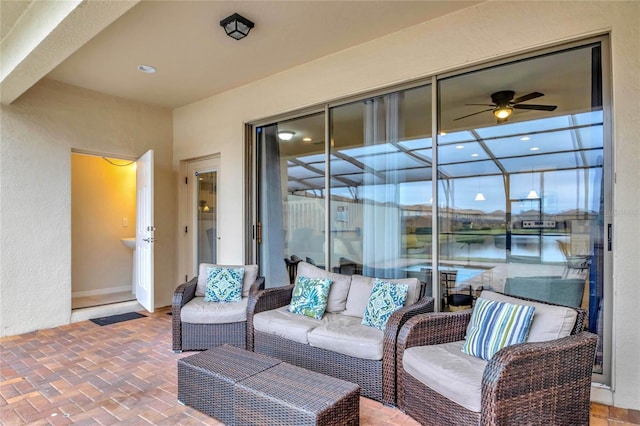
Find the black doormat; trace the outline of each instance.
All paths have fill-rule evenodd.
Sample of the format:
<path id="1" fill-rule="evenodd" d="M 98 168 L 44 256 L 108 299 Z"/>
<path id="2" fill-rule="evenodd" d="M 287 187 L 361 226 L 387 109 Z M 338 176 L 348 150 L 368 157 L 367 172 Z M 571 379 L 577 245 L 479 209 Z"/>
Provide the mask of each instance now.
<path id="1" fill-rule="evenodd" d="M 146 317 L 146 315 L 140 314 L 135 312 L 127 313 L 116 315 L 91 319 L 89 320 L 98 325 L 103 326 L 121 322 L 141 318 Z"/>

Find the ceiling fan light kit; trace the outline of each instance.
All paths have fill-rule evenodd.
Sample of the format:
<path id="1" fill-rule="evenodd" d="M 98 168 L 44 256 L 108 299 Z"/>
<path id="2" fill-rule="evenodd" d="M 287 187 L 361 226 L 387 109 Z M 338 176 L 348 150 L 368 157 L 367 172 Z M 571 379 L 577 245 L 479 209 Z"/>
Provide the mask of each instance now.
<path id="1" fill-rule="evenodd" d="M 496 118 L 498 124 L 506 122 L 508 117 L 511 115 L 514 109 L 549 111 L 553 111 L 558 107 L 555 105 L 522 104 L 522 102 L 544 96 L 544 94 L 539 92 L 534 92 L 515 98 L 515 91 L 511 90 L 503 90 L 491 94 L 492 104 L 465 104 L 468 106 L 486 106 L 491 108 L 476 112 L 456 118 L 452 121 L 455 121 L 483 113 L 491 111 Z"/>
<path id="2" fill-rule="evenodd" d="M 512 108 L 508 107 L 504 106 L 506 107 L 497 107 L 493 112 L 494 116 L 499 119 L 504 119 L 508 118 L 511 114 L 513 110 Z"/>

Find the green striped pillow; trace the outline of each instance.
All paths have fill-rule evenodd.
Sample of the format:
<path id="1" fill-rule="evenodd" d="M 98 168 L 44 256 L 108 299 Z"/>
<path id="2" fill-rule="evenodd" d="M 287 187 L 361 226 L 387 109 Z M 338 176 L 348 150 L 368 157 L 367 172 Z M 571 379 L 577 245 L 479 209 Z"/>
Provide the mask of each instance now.
<path id="1" fill-rule="evenodd" d="M 504 347 L 526 341 L 536 307 L 523 305 L 517 305 L 505 302 L 501 302 L 478 298 L 473 312 L 469 329 L 462 351 L 467 354 L 489 361 L 498 351 Z"/>

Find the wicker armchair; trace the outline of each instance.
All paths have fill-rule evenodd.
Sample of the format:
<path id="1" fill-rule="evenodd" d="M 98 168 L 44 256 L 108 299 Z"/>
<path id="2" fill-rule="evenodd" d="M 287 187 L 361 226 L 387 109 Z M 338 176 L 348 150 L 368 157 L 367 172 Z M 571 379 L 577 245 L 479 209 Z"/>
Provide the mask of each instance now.
<path id="1" fill-rule="evenodd" d="M 402 308 L 392 314 L 388 321 L 384 331 L 382 360 L 363 359 L 298 342 L 279 336 L 256 331 L 253 323 L 254 315 L 260 312 L 282 308 L 290 303 L 295 284 L 281 287 L 270 288 L 251 294 L 249 300 L 247 318 L 247 349 L 274 357 L 286 362 L 311 370 L 361 385 L 361 395 L 379 401 L 390 406 L 396 406 L 396 341 L 399 330 L 408 319 L 419 314 L 434 311 L 434 299 L 430 297 L 423 297 L 413 304 Z"/>
<path id="2" fill-rule="evenodd" d="M 188 282 L 180 285 L 175 290 L 172 302 L 172 348 L 174 352 L 204 350 L 225 344 L 229 344 L 243 349 L 247 347 L 246 318 L 246 309 L 249 294 L 254 293 L 264 288 L 264 277 L 257 277 L 257 265 L 244 265 L 246 269 L 243 287 L 243 295 L 240 303 L 218 304 L 214 302 L 202 302 L 203 285 L 206 287 L 206 267 L 217 265 L 201 264 L 199 270 L 199 275 Z M 209 303 L 213 313 L 202 312 L 207 309 Z M 213 317 L 217 318 L 207 322 L 206 317 Z M 229 315 L 230 320 L 224 320 L 224 315 Z M 196 320 L 192 319 L 195 311 L 195 316 L 201 316 Z"/>
<path id="3" fill-rule="evenodd" d="M 472 315 L 472 310 L 448 313 L 437 313 L 415 316 L 404 325 L 398 336 L 397 350 L 398 406 L 406 413 L 424 425 L 521 425 L 526 424 L 589 425 L 591 376 L 597 341 L 597 336 L 583 330 L 586 312 L 578 308 L 570 308 L 577 311 L 577 317 L 569 336 L 544 342 L 529 342 L 505 347 L 498 352 L 477 375 L 482 379 L 473 387 L 480 392 L 479 412 L 472 411 L 435 391 L 407 372 L 403 364 L 406 350 L 415 346 L 437 345 L 464 340 L 468 324 Z M 524 303 L 535 302 L 553 306 L 562 306 L 521 298 Z M 471 368 L 468 363 L 460 368 Z"/>

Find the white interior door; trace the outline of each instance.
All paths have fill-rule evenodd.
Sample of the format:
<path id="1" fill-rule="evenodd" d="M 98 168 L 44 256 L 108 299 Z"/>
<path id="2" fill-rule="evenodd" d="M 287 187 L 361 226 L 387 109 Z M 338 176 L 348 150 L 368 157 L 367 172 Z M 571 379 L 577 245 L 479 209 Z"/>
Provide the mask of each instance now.
<path id="1" fill-rule="evenodd" d="M 136 171 L 136 247 L 134 260 L 135 264 L 135 279 L 136 297 L 139 303 L 149 312 L 154 312 L 154 211 L 153 207 L 154 199 L 153 180 L 154 176 L 153 167 L 153 151 L 149 150 L 137 160 Z"/>

